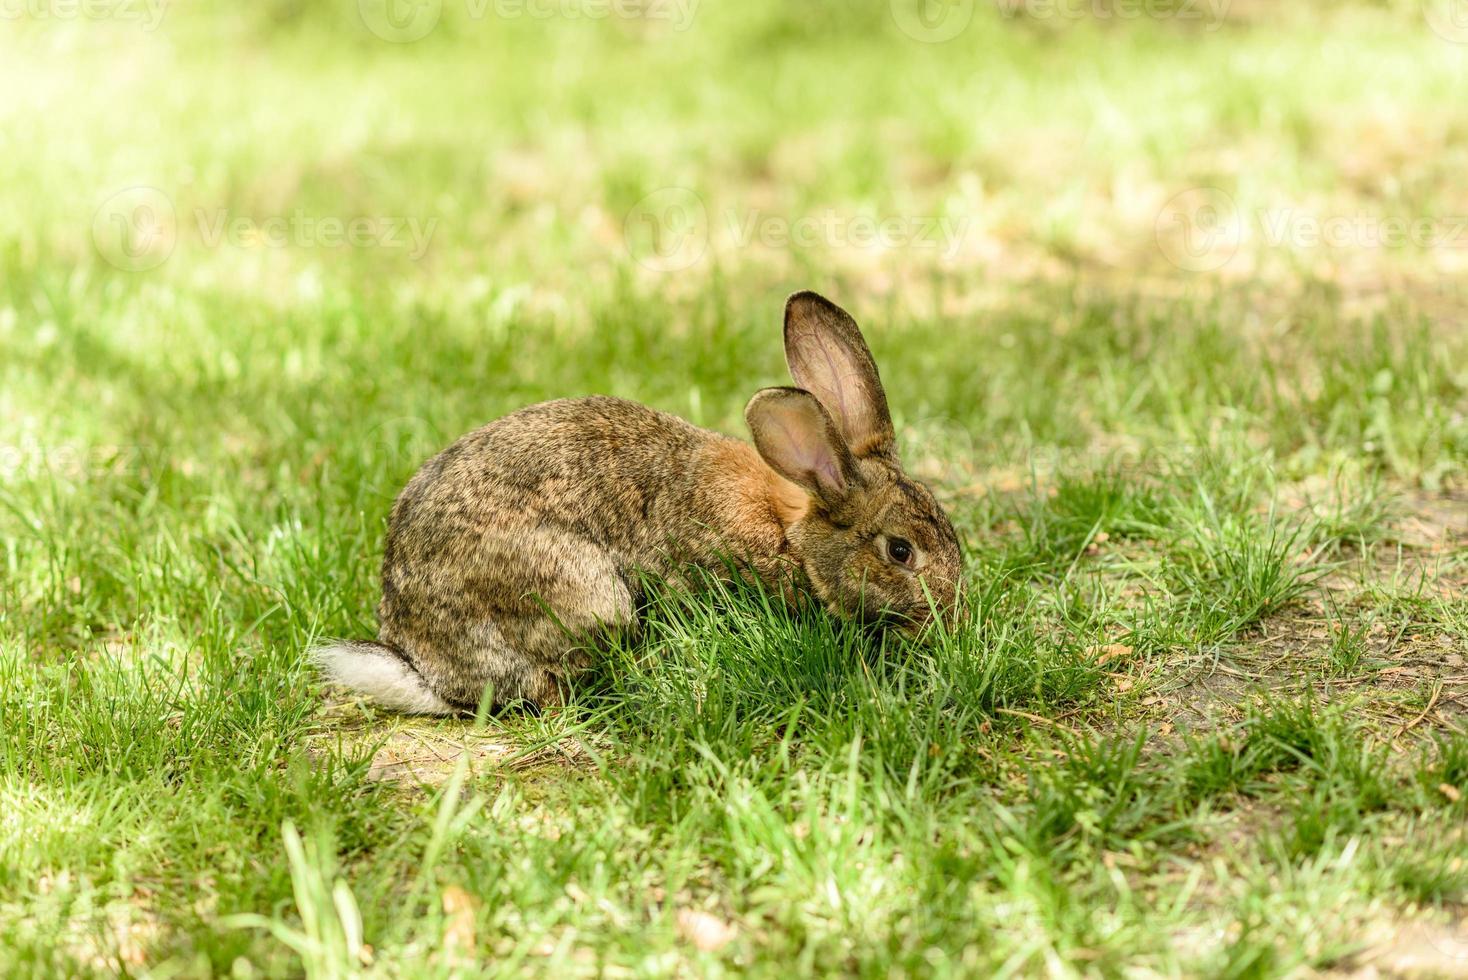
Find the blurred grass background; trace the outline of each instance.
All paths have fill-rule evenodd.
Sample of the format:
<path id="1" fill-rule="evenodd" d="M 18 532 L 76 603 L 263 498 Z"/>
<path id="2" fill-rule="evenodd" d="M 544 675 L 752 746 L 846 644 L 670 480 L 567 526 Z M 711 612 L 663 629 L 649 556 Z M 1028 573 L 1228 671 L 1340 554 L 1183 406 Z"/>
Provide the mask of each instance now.
<path id="1" fill-rule="evenodd" d="M 0 20 L 0 806 L 0 964 L 16 972 L 324 975 L 367 960 L 342 937 L 296 942 L 345 874 L 388 972 L 447 974 L 466 965 L 438 948 L 455 921 L 449 882 L 500 970 L 806 973 L 1160 972 L 1244 975 L 1339 964 L 1372 926 L 1462 898 L 1461 835 L 1437 787 L 1463 785 L 1461 741 L 1382 790 L 1374 747 L 1452 700 L 1412 667 L 1332 716 L 1287 703 L 1245 710 L 1174 680 L 1223 656 L 1281 664 L 1259 623 L 1307 611 L 1330 643 L 1284 622 L 1313 684 L 1413 654 L 1442 667 L 1464 644 L 1462 489 L 1468 458 L 1468 115 L 1468 37 L 1455 0 L 859 3 L 685 0 L 597 16 L 571 0 L 100 3 L 94 16 L 31 0 Z M 371 775 L 380 739 L 439 738 L 439 730 L 323 703 L 300 652 L 315 634 L 370 635 L 381 537 L 390 500 L 421 461 L 465 430 L 536 399 L 599 392 L 634 398 L 734 434 L 750 391 L 785 378 L 777 322 L 784 295 L 815 287 L 855 313 L 882 364 L 909 468 L 934 484 L 964 536 L 983 621 L 957 648 L 871 679 L 847 634 L 760 617 L 756 608 L 684 613 L 654 631 L 664 673 L 624 662 L 601 714 L 508 722 L 494 736 L 550 772 L 490 768 L 440 793 L 386 785 Z M 1158 762 L 1130 733 L 1198 701 L 1236 728 Z M 725 950 L 690 950 L 678 905 L 713 909 L 743 937 Z M 605 755 L 594 775 L 536 754 L 579 738 Z M 1051 741 L 1047 717 L 1121 734 L 1115 743 Z M 1322 555 L 1359 577 L 1306 607 Z M 772 675 L 813 699 L 795 740 Z M 307 842 L 287 853 L 289 819 Z"/>

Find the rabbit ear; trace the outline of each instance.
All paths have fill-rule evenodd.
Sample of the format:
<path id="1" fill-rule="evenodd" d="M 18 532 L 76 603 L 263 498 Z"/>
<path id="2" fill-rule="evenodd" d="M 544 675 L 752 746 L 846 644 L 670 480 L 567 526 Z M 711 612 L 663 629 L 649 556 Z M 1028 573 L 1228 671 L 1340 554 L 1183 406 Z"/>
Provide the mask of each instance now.
<path id="1" fill-rule="evenodd" d="M 857 324 L 844 310 L 812 291 L 795 292 L 786 302 L 784 340 L 787 363 L 796 385 L 811 392 L 828 412 L 855 457 L 888 454 L 894 450 L 894 432 L 884 392 L 874 360 Z"/>
<path id="2" fill-rule="evenodd" d="M 781 475 L 832 505 L 844 499 L 857 478 L 855 464 L 847 445 L 827 412 L 811 393 L 797 388 L 773 387 L 758 391 L 746 407 L 745 415 L 757 449 L 765 461 Z"/>

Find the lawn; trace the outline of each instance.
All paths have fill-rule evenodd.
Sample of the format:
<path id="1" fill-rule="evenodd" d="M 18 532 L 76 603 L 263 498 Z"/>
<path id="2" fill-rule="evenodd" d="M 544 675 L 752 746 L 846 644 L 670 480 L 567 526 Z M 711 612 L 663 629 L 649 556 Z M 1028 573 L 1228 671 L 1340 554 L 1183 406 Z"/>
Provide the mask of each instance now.
<path id="1" fill-rule="evenodd" d="M 511 976 L 1468 975 L 1468 116 L 1468 32 L 1453 0 L 1146 3 L 640 3 L 336 0 L 13 5 L 0 25 L 0 790 L 0 975 Z M 751 588 L 654 589 L 642 641 L 607 650 L 564 709 L 457 720 L 400 718 L 323 686 L 304 656 L 317 638 L 374 636 L 378 565 L 391 500 L 421 462 L 468 429 L 539 399 L 599 392 L 632 398 L 735 435 L 753 390 L 789 381 L 780 351 L 780 307 L 800 287 L 825 292 L 862 322 L 888 387 L 904 461 L 946 505 L 965 545 L 966 609 L 952 629 L 923 646 L 787 609 Z"/>

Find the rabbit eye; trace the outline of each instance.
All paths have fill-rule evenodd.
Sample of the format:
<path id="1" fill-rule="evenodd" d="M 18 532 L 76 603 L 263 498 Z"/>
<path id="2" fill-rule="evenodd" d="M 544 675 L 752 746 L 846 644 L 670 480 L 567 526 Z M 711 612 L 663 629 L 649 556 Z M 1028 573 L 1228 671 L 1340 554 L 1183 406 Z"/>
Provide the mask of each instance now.
<path id="1" fill-rule="evenodd" d="M 887 543 L 887 550 L 889 558 L 895 563 L 904 565 L 909 564 L 913 556 L 913 549 L 909 542 L 901 538 L 888 538 Z"/>

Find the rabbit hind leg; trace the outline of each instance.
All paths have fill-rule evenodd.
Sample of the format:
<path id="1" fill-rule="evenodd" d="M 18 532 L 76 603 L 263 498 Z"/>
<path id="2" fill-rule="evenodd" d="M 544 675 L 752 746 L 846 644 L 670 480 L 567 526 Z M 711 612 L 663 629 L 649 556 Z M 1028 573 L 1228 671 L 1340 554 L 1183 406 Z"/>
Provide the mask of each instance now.
<path id="1" fill-rule="evenodd" d="M 635 599 L 612 554 L 554 526 L 523 530 L 515 537 L 518 561 L 481 563 L 480 574 L 462 584 L 463 615 L 454 619 L 453 658 L 429 658 L 444 668 L 433 685 L 456 703 L 476 704 L 490 689 L 496 708 L 519 700 L 545 708 L 564 702 L 570 679 L 590 665 L 596 650 L 613 634 L 636 629 Z M 492 551 L 496 542 L 484 543 Z"/>

